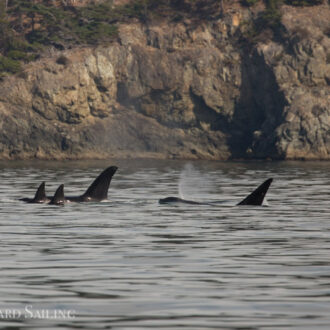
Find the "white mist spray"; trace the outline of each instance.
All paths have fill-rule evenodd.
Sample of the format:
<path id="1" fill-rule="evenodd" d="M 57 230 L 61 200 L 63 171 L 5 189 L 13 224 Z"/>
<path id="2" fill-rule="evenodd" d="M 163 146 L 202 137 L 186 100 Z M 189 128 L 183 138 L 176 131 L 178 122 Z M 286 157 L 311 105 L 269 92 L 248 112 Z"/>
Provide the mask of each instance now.
<path id="1" fill-rule="evenodd" d="M 187 163 L 184 167 L 180 175 L 178 191 L 180 198 L 187 199 L 200 199 L 206 196 L 204 194 L 208 194 L 214 186 L 210 176 L 206 174 L 202 173 L 198 170 L 194 168 L 194 167 L 191 163 Z"/>

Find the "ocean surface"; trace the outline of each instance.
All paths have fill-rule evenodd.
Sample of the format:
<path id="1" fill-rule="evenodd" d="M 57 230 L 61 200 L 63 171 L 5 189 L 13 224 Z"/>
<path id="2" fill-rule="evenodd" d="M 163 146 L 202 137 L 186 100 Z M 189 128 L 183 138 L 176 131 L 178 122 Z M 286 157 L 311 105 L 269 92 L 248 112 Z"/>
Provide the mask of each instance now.
<path id="1" fill-rule="evenodd" d="M 0 329 L 257 329 L 330 329 L 330 162 L 231 162 L 136 160 L 88 161 L 90 162 L 0 162 Z M 110 186 L 108 200 L 100 203 L 69 204 L 64 207 L 28 204 L 18 201 L 22 197 L 33 197 L 40 182 L 47 181 L 47 193 L 51 196 L 61 183 L 65 183 L 65 192 L 69 195 L 82 194 L 101 171 L 112 164 L 119 167 Z M 275 178 L 267 195 L 266 207 L 234 206 L 266 179 Z M 158 198 L 177 196 L 200 201 L 223 201 L 212 205 L 158 205 Z"/>

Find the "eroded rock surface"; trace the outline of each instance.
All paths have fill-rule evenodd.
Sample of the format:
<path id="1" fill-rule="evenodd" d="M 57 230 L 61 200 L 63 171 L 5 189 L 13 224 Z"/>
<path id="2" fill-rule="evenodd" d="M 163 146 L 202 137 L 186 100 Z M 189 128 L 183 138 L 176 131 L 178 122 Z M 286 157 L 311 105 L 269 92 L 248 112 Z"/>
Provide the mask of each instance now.
<path id="1" fill-rule="evenodd" d="M 289 33 L 286 42 L 259 42 L 248 50 L 240 45 L 241 24 L 249 14 L 246 9 L 239 8 L 227 13 L 225 17 L 197 23 L 189 20 L 177 23 L 159 22 L 146 26 L 137 22 L 120 25 L 118 41 L 107 47 L 76 49 L 59 53 L 28 65 L 23 74 L 6 78 L 0 85 L 0 159 L 29 158 L 62 159 L 125 157 L 192 158 L 216 159 L 241 158 L 302 159 L 330 159 L 330 75 L 329 6 L 325 4 L 311 8 L 284 7 L 283 24 Z"/>

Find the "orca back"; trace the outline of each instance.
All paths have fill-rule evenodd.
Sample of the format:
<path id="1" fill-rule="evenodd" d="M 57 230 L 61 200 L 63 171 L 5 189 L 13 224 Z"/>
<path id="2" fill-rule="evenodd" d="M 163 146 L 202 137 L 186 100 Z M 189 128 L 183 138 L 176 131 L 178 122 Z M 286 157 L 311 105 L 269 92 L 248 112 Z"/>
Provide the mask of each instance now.
<path id="1" fill-rule="evenodd" d="M 81 197 L 85 200 L 95 201 L 99 201 L 107 199 L 108 195 L 108 191 L 111 180 L 116 171 L 117 171 L 118 167 L 115 166 L 111 166 L 106 169 L 98 176 Z"/>
<path id="2" fill-rule="evenodd" d="M 49 204 L 54 205 L 64 205 L 65 201 L 64 196 L 64 186 L 65 185 L 61 184 L 56 191 L 53 197 L 49 203 Z"/>
<path id="3" fill-rule="evenodd" d="M 159 199 L 159 204 L 165 204 L 176 203 L 193 204 L 200 205 L 201 203 L 194 201 L 187 200 L 176 197 L 174 197 L 170 196 L 172 197 L 168 197 L 161 199 Z"/>
<path id="4" fill-rule="evenodd" d="M 273 180 L 272 177 L 264 182 L 256 189 L 249 195 L 239 203 L 236 205 L 253 205 L 258 206 L 262 205 L 264 198 Z"/>

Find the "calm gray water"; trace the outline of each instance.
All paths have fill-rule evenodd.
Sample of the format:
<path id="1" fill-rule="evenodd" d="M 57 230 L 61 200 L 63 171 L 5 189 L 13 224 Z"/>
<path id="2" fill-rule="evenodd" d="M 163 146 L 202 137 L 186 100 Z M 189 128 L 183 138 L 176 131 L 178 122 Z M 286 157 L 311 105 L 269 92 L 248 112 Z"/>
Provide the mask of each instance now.
<path id="1" fill-rule="evenodd" d="M 180 328 L 195 329 L 330 329 L 330 164 L 326 162 L 254 162 L 246 163 L 194 162 L 189 165 L 182 161 L 124 160 L 107 162 L 37 162 L 0 163 L 0 213 L 1 217 L 0 262 L 0 327 L 10 329 L 176 329 Z M 101 203 L 72 204 L 61 207 L 45 205 L 29 205 L 16 200 L 21 197 L 32 197 L 41 181 L 46 180 L 49 194 L 53 193 L 59 184 L 65 183 L 65 193 L 72 195 L 82 193 L 99 173 L 110 164 L 120 166 L 109 189 L 109 200 Z M 274 181 L 267 195 L 268 207 L 233 207 L 242 199 L 268 177 L 273 177 Z M 180 194 L 185 198 L 209 201 L 223 200 L 225 204 L 212 206 L 194 205 L 158 205 L 158 198 Z"/>

